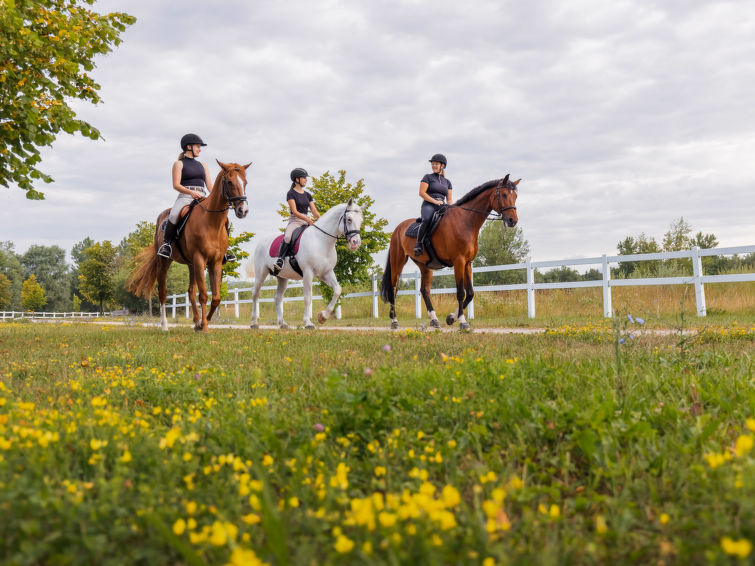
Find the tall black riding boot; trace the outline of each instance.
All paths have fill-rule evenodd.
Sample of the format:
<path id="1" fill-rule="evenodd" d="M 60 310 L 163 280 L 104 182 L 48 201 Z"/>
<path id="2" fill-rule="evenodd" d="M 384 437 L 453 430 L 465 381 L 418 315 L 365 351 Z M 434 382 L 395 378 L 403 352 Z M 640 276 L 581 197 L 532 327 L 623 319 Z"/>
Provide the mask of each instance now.
<path id="1" fill-rule="evenodd" d="M 280 247 L 278 257 L 273 267 L 273 274 L 276 275 L 280 272 L 284 265 L 284 259 L 288 251 L 289 245 L 285 240 L 283 240 Z"/>
<path id="2" fill-rule="evenodd" d="M 172 244 L 175 238 L 177 226 L 168 220 L 164 231 L 163 244 L 158 250 L 156 255 L 167 258 L 170 258 L 172 253 Z"/>
<path id="3" fill-rule="evenodd" d="M 231 248 L 227 248 L 226 252 L 223 257 L 222 264 L 225 264 L 230 261 L 237 261 L 237 258 Z M 230 222 L 226 220 L 226 227 L 229 238 L 230 236 Z"/>
<path id="4" fill-rule="evenodd" d="M 417 236 L 417 241 L 414 250 L 414 256 L 421 256 L 424 252 L 424 243 L 425 233 L 427 229 L 428 221 L 424 220 L 421 224 Z"/>

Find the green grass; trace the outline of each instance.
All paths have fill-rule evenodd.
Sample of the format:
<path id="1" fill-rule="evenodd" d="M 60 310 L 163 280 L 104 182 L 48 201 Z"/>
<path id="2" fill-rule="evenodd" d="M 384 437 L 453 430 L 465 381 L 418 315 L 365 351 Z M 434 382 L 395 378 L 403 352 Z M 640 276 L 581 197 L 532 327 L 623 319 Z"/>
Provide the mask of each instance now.
<path id="1" fill-rule="evenodd" d="M 738 563 L 755 539 L 755 450 L 750 447 L 755 427 L 754 328 L 740 325 L 709 330 L 697 336 L 627 335 L 634 326 L 574 325 L 536 336 L 444 333 L 214 331 L 200 336 L 183 327 L 164 334 L 155 329 L 19 323 L 0 325 L 0 554 L 8 564 L 226 564 L 255 556 L 269 564 L 553 564 Z"/>

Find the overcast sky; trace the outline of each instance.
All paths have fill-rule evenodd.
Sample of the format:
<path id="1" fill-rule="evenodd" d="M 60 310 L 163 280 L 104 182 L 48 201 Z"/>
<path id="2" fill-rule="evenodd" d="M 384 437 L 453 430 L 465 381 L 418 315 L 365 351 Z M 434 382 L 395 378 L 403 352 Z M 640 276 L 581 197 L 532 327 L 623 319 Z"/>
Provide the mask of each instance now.
<path id="1" fill-rule="evenodd" d="M 33 244 L 60 245 L 68 250 L 85 236 L 117 243 L 142 220 L 152 220 L 175 199 L 170 173 L 183 133 L 196 132 L 208 143 L 200 158 L 217 174 L 215 161 L 254 162 L 248 173 L 249 216 L 233 222 L 237 229 L 266 234 L 282 226 L 276 211 L 285 198 L 291 168 L 304 167 L 313 175 L 345 169 L 351 182 L 363 177 L 378 214 L 388 220 L 390 228 L 419 212 L 418 186 L 433 153 L 445 153 L 456 198 L 475 186 L 508 173 L 522 179 L 518 204 L 519 221 L 535 261 L 614 253 L 621 238 L 643 232 L 660 239 L 672 220 L 684 215 L 695 231 L 713 232 L 723 246 L 755 244 L 755 2 L 621 0 L 515 1 L 297 1 L 155 2 L 151 0 L 109 0 L 95 3 L 97 11 L 126 11 L 138 18 L 114 52 L 95 61 L 103 102 L 96 106 L 75 103 L 79 116 L 100 128 L 104 142 L 63 135 L 43 155 L 42 170 L 55 177 L 55 183 L 38 187 L 48 195 L 46 201 L 27 201 L 19 189 L 0 190 L 0 240 L 13 240 L 19 253 Z"/>

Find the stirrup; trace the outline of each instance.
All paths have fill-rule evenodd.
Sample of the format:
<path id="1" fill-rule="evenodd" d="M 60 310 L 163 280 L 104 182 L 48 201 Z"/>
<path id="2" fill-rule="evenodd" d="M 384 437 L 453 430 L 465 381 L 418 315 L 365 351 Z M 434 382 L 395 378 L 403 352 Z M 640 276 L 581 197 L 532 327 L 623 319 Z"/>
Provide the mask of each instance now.
<path id="1" fill-rule="evenodd" d="M 229 249 L 224 255 L 222 262 L 224 264 L 230 261 L 237 261 L 237 258 L 233 252 Z"/>
<path id="2" fill-rule="evenodd" d="M 284 258 L 279 256 L 273 266 L 273 274 L 276 275 L 281 271 L 284 265 Z"/>
<path id="3" fill-rule="evenodd" d="M 172 248 L 170 243 L 165 242 L 161 246 L 157 251 L 157 255 L 165 258 L 170 259 L 170 258 L 172 254 Z"/>

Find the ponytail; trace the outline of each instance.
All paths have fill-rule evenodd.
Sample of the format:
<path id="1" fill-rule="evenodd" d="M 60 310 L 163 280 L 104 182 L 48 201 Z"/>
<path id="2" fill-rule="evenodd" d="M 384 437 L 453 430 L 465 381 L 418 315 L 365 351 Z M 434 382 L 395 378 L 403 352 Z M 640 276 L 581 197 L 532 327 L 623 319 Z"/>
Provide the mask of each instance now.
<path id="1" fill-rule="evenodd" d="M 183 160 L 185 156 L 185 152 L 181 152 L 177 158 L 178 161 Z"/>
<path id="2" fill-rule="evenodd" d="M 441 164 L 440 172 L 440 176 L 444 177 L 445 179 L 445 165 Z"/>
<path id="3" fill-rule="evenodd" d="M 290 189 L 294 189 L 297 184 L 296 182 L 292 182 L 290 188 Z"/>

